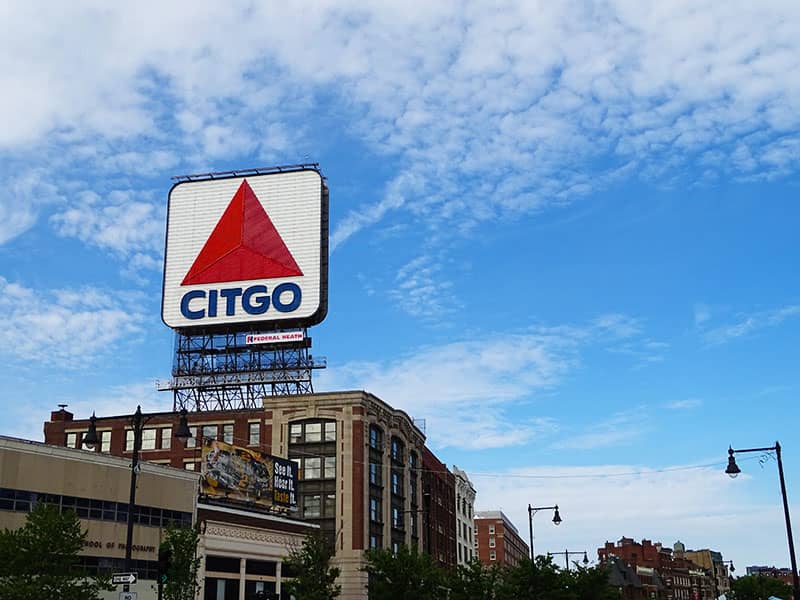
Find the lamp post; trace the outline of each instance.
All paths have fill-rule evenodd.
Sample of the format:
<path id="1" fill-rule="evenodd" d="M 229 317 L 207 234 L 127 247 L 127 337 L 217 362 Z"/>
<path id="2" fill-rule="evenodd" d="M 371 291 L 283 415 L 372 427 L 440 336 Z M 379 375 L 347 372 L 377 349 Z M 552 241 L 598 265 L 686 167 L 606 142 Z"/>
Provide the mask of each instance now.
<path id="1" fill-rule="evenodd" d="M 566 550 L 562 552 L 547 552 L 548 556 L 563 555 L 565 556 L 565 565 L 568 572 L 569 570 L 569 555 L 578 555 L 583 554 L 582 564 L 585 566 L 589 564 L 589 560 L 586 551 L 570 551 Z M 577 566 L 577 561 L 575 561 L 575 562 Z"/>
<path id="2" fill-rule="evenodd" d="M 129 502 L 128 506 L 125 557 L 125 572 L 132 572 L 132 548 L 137 476 L 140 470 L 139 463 L 139 451 L 141 450 L 142 436 L 145 424 L 149 421 L 150 417 L 145 418 L 138 405 L 136 411 L 131 419 L 131 428 L 134 435 L 131 468 Z M 184 442 L 192 436 L 188 426 L 186 408 L 180 411 L 179 424 L 174 437 Z M 83 438 L 83 444 L 93 448 L 100 444 L 96 429 L 96 417 L 93 412 L 87 434 Z M 126 583 L 123 588 L 124 592 L 130 592 L 130 585 Z"/>
<path id="3" fill-rule="evenodd" d="M 555 525 L 559 525 L 562 521 L 561 517 L 560 517 L 558 505 L 543 507 L 532 507 L 529 503 L 528 507 L 529 523 L 530 545 L 531 563 L 535 563 L 534 543 L 533 524 L 533 517 L 535 513 L 544 510 L 554 510 L 554 516 L 552 521 Z"/>
<path id="4" fill-rule="evenodd" d="M 536 582 L 536 569 L 534 547 L 533 516 L 538 512 L 542 510 L 554 510 L 554 516 L 552 521 L 557 527 L 562 521 L 559 512 L 558 505 L 543 507 L 532 507 L 529 503 L 528 508 L 530 543 L 531 565 L 531 578 L 529 591 L 531 592 L 531 597 L 534 598 L 536 592 L 535 588 Z"/>
<path id="5" fill-rule="evenodd" d="M 734 455 L 738 453 L 765 452 L 775 452 L 778 468 L 788 543 L 792 571 L 793 585 L 793 598 L 800 600 L 800 582 L 798 575 L 791 525 L 782 460 L 781 449 L 781 444 L 777 441 L 773 447 L 750 448 L 744 449 L 734 449 L 729 446 L 728 454 L 729 454 L 727 467 L 725 471 L 731 478 L 735 478 L 741 471 L 736 463 Z"/>

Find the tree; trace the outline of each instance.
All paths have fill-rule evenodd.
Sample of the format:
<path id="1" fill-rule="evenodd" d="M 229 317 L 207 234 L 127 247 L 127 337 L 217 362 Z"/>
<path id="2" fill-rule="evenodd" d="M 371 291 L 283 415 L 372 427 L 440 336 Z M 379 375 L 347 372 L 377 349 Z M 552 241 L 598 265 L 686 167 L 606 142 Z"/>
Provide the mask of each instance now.
<path id="1" fill-rule="evenodd" d="M 416 547 L 412 548 L 402 545 L 396 555 L 387 549 L 373 549 L 366 552 L 367 564 L 364 569 L 369 575 L 368 591 L 370 600 L 440 600 L 447 597 L 449 590 L 445 575 L 434 563 L 429 555 L 419 552 Z"/>
<path id="2" fill-rule="evenodd" d="M 475 558 L 466 565 L 459 565 L 449 579 L 447 585 L 451 590 L 449 600 L 494 600 L 498 589 L 503 582 L 504 574 L 499 565 L 486 566 Z"/>
<path id="3" fill-rule="evenodd" d="M 167 527 L 164 539 L 161 543 L 160 550 L 167 552 L 170 558 L 166 573 L 166 582 L 163 588 L 163 600 L 194 600 L 199 588 L 197 576 L 201 559 L 197 555 L 197 547 L 200 535 L 196 529 L 188 527 L 176 527 L 171 525 Z"/>
<path id="4" fill-rule="evenodd" d="M 284 583 L 283 587 L 299 600 L 331 600 L 339 596 L 342 587 L 335 583 L 340 573 L 340 569 L 329 566 L 334 551 L 321 535 L 310 535 L 305 538 L 302 546 L 298 549 L 291 552 L 288 558 L 284 561 L 285 573 L 294 578 Z"/>
<path id="5" fill-rule="evenodd" d="M 769 577 L 748 575 L 733 580 L 731 585 L 732 595 L 736 600 L 768 600 L 769 597 L 773 596 L 787 600 L 792 596 L 792 588 L 787 584 L 777 579 Z"/>
<path id="6" fill-rule="evenodd" d="M 81 529 L 80 521 L 73 511 L 60 512 L 58 508 L 39 502 L 28 515 L 24 527 L 14 531 L 6 529 L 0 535 L 0 600 L 40 600 L 46 598 L 57 598 L 61 600 L 99 600 L 99 590 L 113 590 L 104 577 L 87 577 L 79 566 L 79 553 L 83 547 L 87 533 Z"/>
<path id="7" fill-rule="evenodd" d="M 579 566 L 574 570 L 563 573 L 562 577 L 566 585 L 576 600 L 613 600 L 621 597 L 621 591 L 611 586 L 609 582 L 609 569 L 606 564 L 593 567 L 588 567 Z"/>

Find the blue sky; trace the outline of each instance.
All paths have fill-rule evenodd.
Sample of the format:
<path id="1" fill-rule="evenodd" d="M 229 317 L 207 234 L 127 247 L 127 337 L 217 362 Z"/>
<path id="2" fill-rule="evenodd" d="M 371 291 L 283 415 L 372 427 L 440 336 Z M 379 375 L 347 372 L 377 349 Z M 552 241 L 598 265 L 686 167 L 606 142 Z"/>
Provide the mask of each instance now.
<path id="1" fill-rule="evenodd" d="M 219 3 L 107 5 L 82 1 L 41 9 L 21 1 L 2 8 L 0 168 L 0 289 L 4 434 L 41 439 L 41 424 L 59 402 L 82 415 L 171 407 L 171 398 L 155 392 L 154 380 L 170 375 L 172 336 L 159 320 L 165 206 L 172 175 L 311 161 L 319 162 L 331 188 L 330 316 L 312 332 L 316 354 L 327 356 L 329 368 L 317 379 L 317 390 L 365 388 L 426 422 L 430 444 L 443 460 L 473 474 L 480 509 L 503 508 L 524 532 L 527 504 L 561 504 L 565 521 L 558 529 L 537 520 L 537 550 L 590 550 L 623 535 L 718 549 L 738 563 L 788 565 L 775 464 L 743 459 L 745 475 L 732 482 L 721 472 L 729 442 L 741 448 L 783 442 L 790 499 L 800 507 L 800 452 L 796 442 L 800 292 L 796 275 L 800 138 L 800 11 L 796 2 L 415 2 L 366 8 L 359 2 Z"/>

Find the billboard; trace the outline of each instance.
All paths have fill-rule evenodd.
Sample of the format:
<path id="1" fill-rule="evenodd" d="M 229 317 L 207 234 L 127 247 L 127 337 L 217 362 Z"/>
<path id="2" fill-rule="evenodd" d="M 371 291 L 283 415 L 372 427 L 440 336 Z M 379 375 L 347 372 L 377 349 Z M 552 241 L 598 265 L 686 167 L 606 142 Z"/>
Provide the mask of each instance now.
<path id="1" fill-rule="evenodd" d="M 169 194 L 162 303 L 162 321 L 173 329 L 267 330 L 310 326 L 321 322 L 327 314 L 328 244 L 328 210 L 327 189 L 320 173 L 313 168 L 298 168 L 293 170 L 182 181 L 173 186 Z"/>
<path id="2" fill-rule="evenodd" d="M 201 481 L 202 493 L 212 497 L 222 498 L 233 501 L 264 506 L 279 506 L 296 509 L 297 466 L 294 462 L 269 455 L 256 450 L 237 446 L 213 439 L 204 440 L 202 451 L 202 476 Z"/>

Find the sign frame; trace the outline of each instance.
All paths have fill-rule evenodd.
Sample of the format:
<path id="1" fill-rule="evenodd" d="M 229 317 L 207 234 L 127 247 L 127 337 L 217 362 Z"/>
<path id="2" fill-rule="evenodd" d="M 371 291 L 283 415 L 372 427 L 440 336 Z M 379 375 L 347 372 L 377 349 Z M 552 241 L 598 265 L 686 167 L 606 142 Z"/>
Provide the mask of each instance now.
<path id="1" fill-rule="evenodd" d="M 326 180 L 315 163 L 179 177 L 170 190 L 168 196 L 162 284 L 161 320 L 169 327 L 177 332 L 234 332 L 239 331 L 262 332 L 283 329 L 302 329 L 321 323 L 327 315 L 328 306 L 329 234 L 329 192 Z M 297 310 L 281 312 L 273 307 L 261 315 L 243 314 L 228 316 L 222 308 L 222 316 L 204 317 L 193 323 L 185 317 L 185 313 L 177 311 L 175 299 L 182 289 L 197 290 L 197 286 L 187 284 L 175 285 L 176 275 L 183 277 L 188 274 L 180 272 L 186 265 L 185 257 L 175 260 L 176 251 L 172 249 L 182 244 L 191 244 L 195 260 L 205 247 L 197 239 L 209 240 L 195 230 L 185 233 L 192 223 L 176 226 L 174 212 L 180 211 L 181 219 L 188 215 L 195 220 L 202 219 L 206 230 L 212 221 L 218 225 L 232 200 L 230 193 L 214 195 L 213 186 L 236 190 L 242 181 L 263 190 L 265 185 L 280 190 L 282 176 L 287 183 L 284 187 L 290 190 L 293 179 L 302 181 L 310 172 L 319 178 L 319 223 L 302 218 L 299 208 L 292 212 L 290 203 L 294 197 L 301 197 L 305 202 L 316 203 L 316 196 L 294 196 L 288 191 L 285 196 L 275 192 L 266 203 L 257 190 L 251 190 L 270 220 L 272 210 L 283 215 L 281 224 L 275 223 L 276 231 L 291 253 L 297 239 L 309 240 L 318 226 L 320 235 L 318 260 L 319 278 L 319 290 L 314 283 L 298 286 L 317 295 L 318 301 L 305 311 L 302 306 Z M 201 288 L 228 287 L 247 289 L 246 286 L 266 285 L 274 295 L 282 282 L 292 283 L 297 278 L 277 276 L 276 278 L 253 279 L 197 285 Z M 180 191 L 185 195 L 195 193 L 194 204 L 189 208 L 176 209 L 177 204 L 189 202 L 180 196 Z M 204 193 L 210 198 L 201 198 L 204 184 L 213 191 Z M 202 307 L 204 298 L 194 300 L 196 306 Z M 187 186 L 196 186 L 197 192 L 187 192 Z M 186 235 L 194 236 L 190 242 L 183 240 Z M 290 226 L 285 225 L 289 214 Z M 301 312 L 299 317 L 292 312 Z"/>

